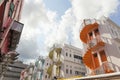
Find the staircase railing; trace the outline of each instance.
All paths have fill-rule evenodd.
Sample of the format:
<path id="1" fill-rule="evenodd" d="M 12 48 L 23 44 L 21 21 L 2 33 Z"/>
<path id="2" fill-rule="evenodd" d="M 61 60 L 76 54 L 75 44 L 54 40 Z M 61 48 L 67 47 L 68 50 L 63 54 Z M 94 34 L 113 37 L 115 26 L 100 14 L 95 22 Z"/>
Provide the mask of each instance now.
<path id="1" fill-rule="evenodd" d="M 95 75 L 102 74 L 115 72 L 115 69 L 113 64 L 109 62 L 106 61 L 102 63 L 102 65 L 94 70 L 93 71 L 93 72 Z"/>

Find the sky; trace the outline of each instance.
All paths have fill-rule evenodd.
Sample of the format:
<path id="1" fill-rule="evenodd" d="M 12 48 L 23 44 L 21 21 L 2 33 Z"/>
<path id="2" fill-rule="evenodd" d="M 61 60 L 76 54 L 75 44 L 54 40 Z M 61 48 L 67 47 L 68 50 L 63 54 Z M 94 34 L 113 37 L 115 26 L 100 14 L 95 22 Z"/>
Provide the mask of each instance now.
<path id="1" fill-rule="evenodd" d="M 119 25 L 120 25 L 119 21 L 120 19 L 120 14 L 119 16 L 120 10 L 120 0 L 100 0 L 98 3 L 98 0 L 33 0 L 24 0 L 24 4 L 21 17 L 21 22 L 24 23 L 24 28 L 22 32 L 21 38 L 17 49 L 17 52 L 20 53 L 19 59 L 25 62 L 26 63 L 34 62 L 38 57 L 39 56 L 47 56 L 49 52 L 51 47 L 55 44 L 59 44 L 63 45 L 64 43 L 73 45 L 74 46 L 80 48 L 82 48 L 82 44 L 80 40 L 79 35 L 81 27 L 80 26 L 82 22 L 83 19 L 88 18 L 96 18 L 98 19 L 103 16 L 109 17 L 111 19 L 116 23 Z"/>

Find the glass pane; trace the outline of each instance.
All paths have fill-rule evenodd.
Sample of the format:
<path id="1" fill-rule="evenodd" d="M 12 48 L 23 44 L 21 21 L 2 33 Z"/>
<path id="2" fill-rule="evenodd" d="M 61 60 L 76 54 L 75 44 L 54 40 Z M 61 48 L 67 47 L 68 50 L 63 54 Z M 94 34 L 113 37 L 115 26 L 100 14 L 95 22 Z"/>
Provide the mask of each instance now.
<path id="1" fill-rule="evenodd" d="M 14 4 L 12 2 L 10 5 L 10 9 L 13 13 L 14 8 Z"/>

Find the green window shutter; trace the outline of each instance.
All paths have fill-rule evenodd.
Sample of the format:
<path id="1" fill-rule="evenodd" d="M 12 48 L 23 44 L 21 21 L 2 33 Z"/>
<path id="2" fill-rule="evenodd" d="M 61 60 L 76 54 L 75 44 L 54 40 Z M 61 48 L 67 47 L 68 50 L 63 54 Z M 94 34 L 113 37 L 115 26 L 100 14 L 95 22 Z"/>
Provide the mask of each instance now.
<path id="1" fill-rule="evenodd" d="M 11 1 L 10 5 L 10 9 L 13 13 L 14 9 L 14 5 L 15 6 Z"/>
<path id="2" fill-rule="evenodd" d="M 1 2 L 3 0 L 0 0 L 0 4 Z"/>
<path id="3" fill-rule="evenodd" d="M 12 16 L 14 9 L 15 6 L 11 1 L 10 5 L 10 9 L 8 15 L 8 16 L 12 17 Z"/>
<path id="4" fill-rule="evenodd" d="M 0 0 L 0 5 L 1 3 L 1 2 L 4 0 Z"/>

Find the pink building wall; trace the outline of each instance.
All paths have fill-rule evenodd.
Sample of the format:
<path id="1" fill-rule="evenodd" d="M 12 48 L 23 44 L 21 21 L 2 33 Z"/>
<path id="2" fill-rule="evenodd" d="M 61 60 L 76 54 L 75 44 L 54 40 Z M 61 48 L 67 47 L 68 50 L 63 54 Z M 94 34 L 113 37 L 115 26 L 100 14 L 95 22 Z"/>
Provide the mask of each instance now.
<path id="1" fill-rule="evenodd" d="M 8 47 L 10 42 L 9 43 L 10 39 L 9 41 L 10 36 L 11 32 L 10 34 L 10 27 L 12 26 L 10 26 L 13 20 L 19 21 L 20 20 L 20 16 L 23 2 L 23 0 L 13 0 L 14 7 L 14 8 L 13 12 L 12 17 L 8 16 L 8 15 L 10 8 L 10 4 L 12 1 L 12 0 L 8 0 L 6 4 L 4 13 L 2 25 L 0 29 L 6 28 L 4 29 L 4 33 L 0 33 L 1 36 L 0 36 L 2 39 L 2 41 L 0 43 L 1 54 L 5 54 L 9 51 Z M 1 1 L 0 8 L 1 8 L 1 7 L 2 3 Z M 1 15 L 3 15 L 2 13 Z M 3 9 L 1 9 L 0 9 L 1 10 Z"/>

